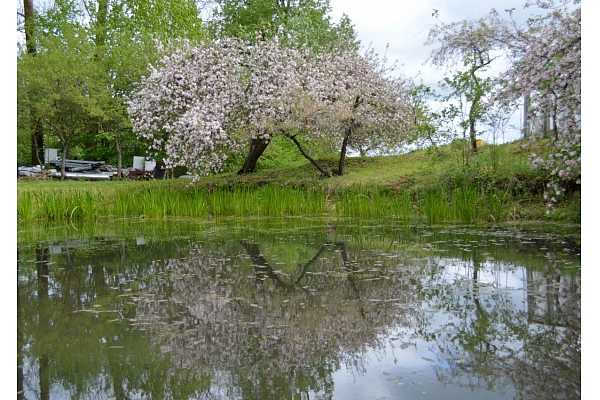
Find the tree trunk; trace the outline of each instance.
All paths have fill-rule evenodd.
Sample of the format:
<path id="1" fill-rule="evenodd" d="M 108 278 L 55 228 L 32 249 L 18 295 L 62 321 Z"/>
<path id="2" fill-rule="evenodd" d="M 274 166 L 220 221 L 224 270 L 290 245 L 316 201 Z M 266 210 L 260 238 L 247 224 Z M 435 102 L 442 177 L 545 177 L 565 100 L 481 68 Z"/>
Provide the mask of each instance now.
<path id="1" fill-rule="evenodd" d="M 98 50 L 102 51 L 101 47 L 105 46 L 106 33 L 106 29 L 108 9 L 108 0 L 98 0 L 98 6 L 96 22 L 96 28 L 95 43 L 96 47 L 101 48 Z M 97 56 L 99 55 L 97 52 Z"/>
<path id="2" fill-rule="evenodd" d="M 471 149 L 473 153 L 477 151 L 476 124 L 477 120 L 480 116 L 479 107 L 480 109 L 480 104 L 479 104 L 481 97 L 478 87 L 471 105 L 469 112 L 469 134 L 471 145 Z M 473 79 L 477 79 L 473 73 Z"/>
<path id="3" fill-rule="evenodd" d="M 32 109 L 30 110 L 32 123 L 31 142 L 31 161 L 32 165 L 38 165 L 43 166 L 45 162 L 44 145 L 43 134 L 40 123 L 36 115 L 35 111 Z"/>
<path id="4" fill-rule="evenodd" d="M 346 129 L 346 133 L 343 140 L 340 156 L 338 164 L 338 169 L 336 175 L 341 176 L 343 175 L 343 171 L 345 163 L 345 157 L 346 155 L 348 142 L 353 130 L 353 126 L 354 122 L 352 122 L 351 126 Z"/>
<path id="5" fill-rule="evenodd" d="M 30 110 L 32 123 L 31 160 L 32 165 L 38 165 L 42 166 L 45 162 L 44 157 L 44 144 L 43 135 L 40 122 L 34 110 Z M 34 19 L 35 13 L 33 0 L 23 0 L 24 16 L 24 27 L 27 53 L 35 56 L 37 52 L 35 33 Z"/>
<path id="6" fill-rule="evenodd" d="M 475 126 L 476 121 L 474 117 L 470 117 L 469 124 L 469 132 L 471 144 L 471 148 L 473 152 L 477 152 L 477 142 Z"/>
<path id="7" fill-rule="evenodd" d="M 524 138 L 528 138 L 531 134 L 529 124 L 529 106 L 530 96 L 531 95 L 528 94 L 524 95 L 523 110 L 523 132 Z"/>
<path id="8" fill-rule="evenodd" d="M 324 175 L 328 178 L 332 176 L 312 158 L 302 147 L 299 141 L 293 136 L 285 135 L 294 142 L 300 151 L 303 156 L 307 159 Z"/>
<path id="9" fill-rule="evenodd" d="M 119 131 L 117 130 L 115 134 L 115 145 L 117 152 L 117 179 L 119 180 L 121 179 L 122 167 L 122 153 L 119 138 Z"/>
<path id="10" fill-rule="evenodd" d="M 338 169 L 335 175 L 342 176 L 343 172 L 345 162 L 345 158 L 347 150 L 348 143 L 351 136 L 354 130 L 358 126 L 354 118 L 351 118 L 345 132 L 344 140 L 343 141 L 339 160 L 338 165 Z M 363 102 L 362 98 L 359 94 L 354 101 L 353 107 L 353 111 L 357 109 Z"/>
<path id="11" fill-rule="evenodd" d="M 24 14 L 24 27 L 26 43 L 26 49 L 28 54 L 35 54 L 37 50 L 36 45 L 34 29 L 34 4 L 33 0 L 23 0 Z"/>
<path id="12" fill-rule="evenodd" d="M 477 119 L 481 117 L 482 112 L 480 102 L 483 95 L 483 90 L 479 78 L 475 74 L 475 72 L 489 63 L 490 62 L 485 63 L 483 62 L 478 65 L 471 68 L 470 72 L 471 78 L 474 83 L 475 87 L 473 95 L 474 96 L 471 105 L 469 112 L 469 131 L 472 151 L 474 154 L 477 150 L 477 145 L 476 130 L 475 130 Z"/>
<path id="13" fill-rule="evenodd" d="M 241 169 L 237 172 L 240 175 L 254 172 L 255 167 L 258 160 L 268 146 L 270 139 L 253 138 L 251 142 L 250 150 Z"/>

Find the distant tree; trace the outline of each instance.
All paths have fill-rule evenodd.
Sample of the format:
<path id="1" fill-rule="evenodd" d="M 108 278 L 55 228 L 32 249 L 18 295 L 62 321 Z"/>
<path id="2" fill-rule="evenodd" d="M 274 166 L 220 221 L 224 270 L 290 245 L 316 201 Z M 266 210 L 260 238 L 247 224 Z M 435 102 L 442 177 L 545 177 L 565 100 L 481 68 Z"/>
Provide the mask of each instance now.
<path id="1" fill-rule="evenodd" d="M 410 121 L 413 127 L 412 134 L 408 139 L 408 143 L 421 147 L 426 147 L 431 144 L 436 151 L 437 146 L 447 138 L 440 129 L 439 118 L 428 102 L 436 100 L 440 97 L 432 88 L 422 83 L 411 82 L 406 91 L 408 99 L 408 110 Z"/>
<path id="2" fill-rule="evenodd" d="M 439 45 L 431 52 L 428 62 L 438 67 L 458 67 L 451 78 L 445 78 L 443 84 L 449 95 L 446 100 L 452 97 L 457 98 L 467 107 L 466 117 L 463 123 L 468 133 L 472 151 L 477 151 L 477 123 L 485 117 L 486 111 L 486 97 L 492 90 L 491 78 L 485 78 L 481 74 L 485 72 L 496 57 L 494 52 L 501 49 L 501 45 L 496 39 L 494 28 L 485 17 L 477 20 L 467 20 L 446 24 L 440 22 L 430 29 L 426 45 Z M 434 16 L 438 16 L 438 12 L 434 10 Z"/>
<path id="3" fill-rule="evenodd" d="M 101 123 L 105 117 L 105 105 L 109 102 L 110 94 L 103 84 L 103 71 L 99 64 L 94 62 L 95 46 L 87 40 L 86 30 L 73 26 L 64 26 L 62 38 L 57 37 L 40 39 L 44 50 L 39 50 L 35 55 L 24 53 L 18 59 L 18 90 L 17 105 L 19 110 L 31 109 L 47 131 L 59 139 L 62 149 L 61 176 L 64 180 L 64 162 L 68 155 L 70 145 L 75 138 L 86 134 L 94 127 Z"/>

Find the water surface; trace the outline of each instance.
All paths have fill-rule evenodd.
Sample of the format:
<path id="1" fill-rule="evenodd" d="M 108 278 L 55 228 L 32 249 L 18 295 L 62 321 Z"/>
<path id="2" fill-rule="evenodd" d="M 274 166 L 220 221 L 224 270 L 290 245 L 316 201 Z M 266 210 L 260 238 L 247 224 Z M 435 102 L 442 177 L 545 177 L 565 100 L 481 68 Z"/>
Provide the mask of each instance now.
<path id="1" fill-rule="evenodd" d="M 406 226 L 389 221 L 325 221 L 318 219 L 273 219 L 268 220 L 125 222 L 87 226 L 21 226 L 18 237 L 18 397 L 26 399 L 520 399 L 580 399 L 581 354 L 580 233 L 577 227 Z"/>

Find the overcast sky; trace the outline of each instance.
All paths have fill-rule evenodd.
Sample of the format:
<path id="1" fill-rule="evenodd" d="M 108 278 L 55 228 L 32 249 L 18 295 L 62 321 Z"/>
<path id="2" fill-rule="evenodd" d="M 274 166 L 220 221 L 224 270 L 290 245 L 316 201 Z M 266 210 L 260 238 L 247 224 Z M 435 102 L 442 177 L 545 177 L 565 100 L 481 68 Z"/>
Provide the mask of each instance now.
<path id="1" fill-rule="evenodd" d="M 539 9 L 532 7 L 527 9 L 523 8 L 524 0 L 370 0 L 330 0 L 332 10 L 331 15 L 334 22 L 338 22 L 343 14 L 348 15 L 354 25 L 359 39 L 364 47 L 371 46 L 383 57 L 388 44 L 387 56 L 390 61 L 397 60 L 399 66 L 398 73 L 404 76 L 421 80 L 427 85 L 436 85 L 444 76 L 444 71 L 424 64 L 435 46 L 425 46 L 430 26 L 438 22 L 432 15 L 434 9 L 439 11 L 439 20 L 445 23 L 457 22 L 466 19 L 476 19 L 489 13 L 493 7 L 502 15 L 509 16 L 503 10 L 515 8 L 513 14 L 516 20 L 523 22 L 533 13 L 538 13 Z M 511 141 L 520 137 L 520 132 L 514 129 L 508 129 L 504 136 L 504 141 Z M 511 120 L 511 125 L 520 125 L 521 114 L 518 110 Z M 494 69 L 499 70 L 505 67 L 497 61 Z"/>
<path id="2" fill-rule="evenodd" d="M 514 8 L 514 17 L 523 22 L 536 8 L 523 9 L 524 0 L 410 0 L 330 0 L 332 10 L 331 15 L 334 22 L 338 22 L 343 14 L 347 14 L 355 26 L 359 39 L 364 47 L 371 44 L 380 55 L 384 54 L 389 43 L 388 58 L 404 65 L 398 71 L 403 75 L 410 77 L 420 76 L 426 84 L 436 84 L 441 78 L 443 73 L 423 64 L 434 47 L 424 45 L 430 26 L 438 22 L 432 15 L 434 9 L 439 11 L 439 20 L 445 23 L 457 22 L 466 19 L 476 19 L 489 13 L 493 7 L 503 15 L 507 15 L 503 10 Z"/>

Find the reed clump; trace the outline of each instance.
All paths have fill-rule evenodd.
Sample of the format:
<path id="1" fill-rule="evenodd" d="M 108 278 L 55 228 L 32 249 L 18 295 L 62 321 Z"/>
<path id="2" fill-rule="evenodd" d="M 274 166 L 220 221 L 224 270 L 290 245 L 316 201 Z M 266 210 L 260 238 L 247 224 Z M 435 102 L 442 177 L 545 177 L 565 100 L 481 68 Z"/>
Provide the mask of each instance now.
<path id="1" fill-rule="evenodd" d="M 470 158 L 468 165 L 458 162 L 452 147 L 439 147 L 437 153 L 421 150 L 401 155 L 347 159 L 345 175 L 324 179 L 310 164 L 274 170 L 260 170 L 252 174 L 242 175 L 228 173 L 201 178 L 196 182 L 180 179 L 149 181 L 77 182 L 46 181 L 19 179 L 17 187 L 17 217 L 19 221 L 49 220 L 53 221 L 94 220 L 98 218 L 192 218 L 317 216 L 348 217 L 382 217 L 410 223 L 417 222 L 433 223 L 454 222 L 470 223 L 483 222 L 498 222 L 517 219 L 561 218 L 571 222 L 580 222 L 580 192 L 568 193 L 571 198 L 553 214 L 547 217 L 543 195 L 544 185 L 550 172 L 529 167 L 529 152 L 523 143 L 517 142 L 499 146 L 487 145 Z"/>
<path id="2" fill-rule="evenodd" d="M 181 187 L 176 190 L 169 186 L 142 186 L 135 191 L 128 189 L 115 191 L 109 198 L 98 190 L 48 191 L 20 190 L 17 197 L 17 216 L 20 221 L 42 220 L 63 221 L 108 217 L 123 218 L 162 218 L 177 217 L 198 218 L 221 217 L 244 217 L 305 216 L 330 215 L 344 217 L 386 217 L 407 222 L 417 220 L 429 223 L 458 221 L 466 223 L 482 221 L 499 221 L 505 219 L 506 205 L 513 200 L 507 190 L 479 190 L 474 186 L 465 185 L 452 191 L 437 188 L 416 192 L 408 190 L 396 193 L 385 188 L 371 188 L 360 185 L 349 186 L 334 192 L 313 188 L 296 189 L 274 185 L 267 185 L 259 188 L 243 187 L 205 189 Z"/>

